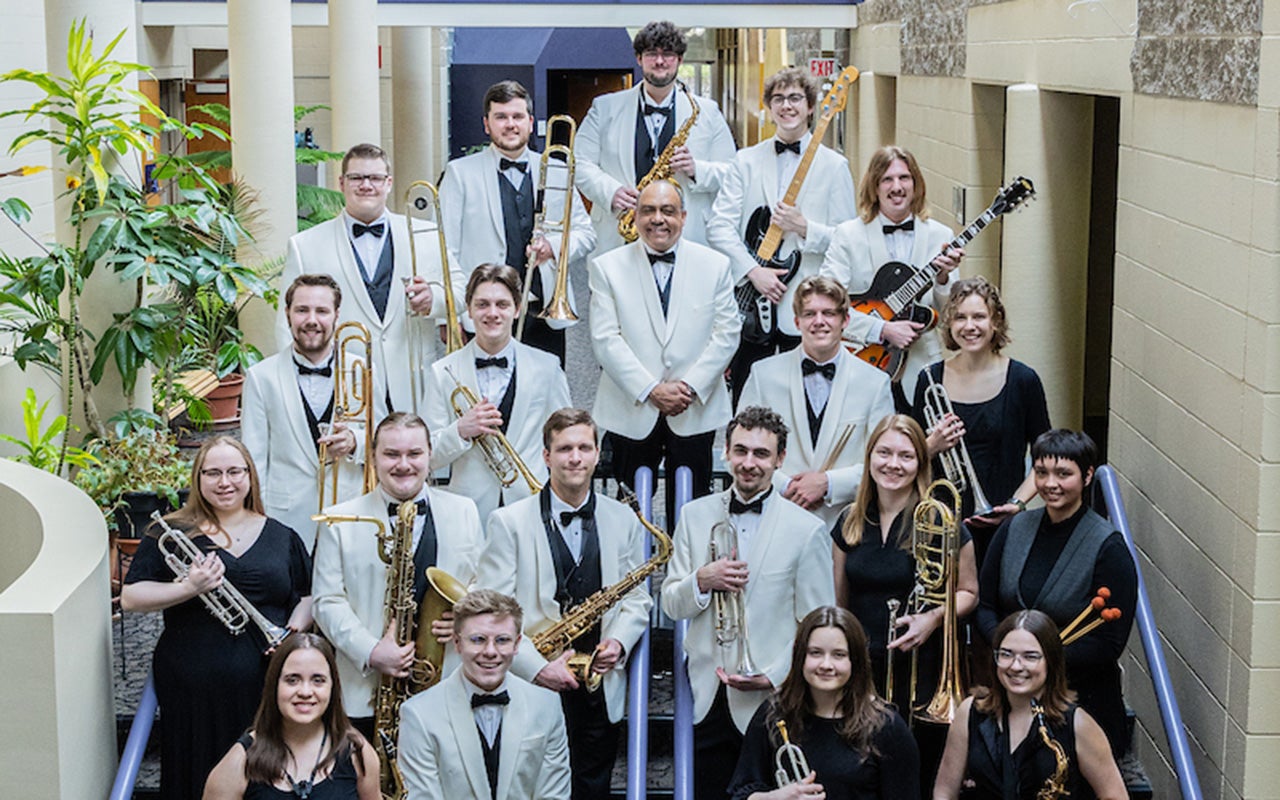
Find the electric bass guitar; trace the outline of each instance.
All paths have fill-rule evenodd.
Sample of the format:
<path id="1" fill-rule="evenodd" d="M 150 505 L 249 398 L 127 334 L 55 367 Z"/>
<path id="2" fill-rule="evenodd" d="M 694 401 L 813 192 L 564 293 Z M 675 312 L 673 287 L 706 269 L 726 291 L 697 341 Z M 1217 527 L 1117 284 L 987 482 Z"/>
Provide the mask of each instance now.
<path id="1" fill-rule="evenodd" d="M 939 317 L 934 309 L 917 303 L 933 285 L 939 269 L 932 261 L 918 268 L 892 260 L 878 269 L 868 291 L 850 297 L 851 310 L 889 321 L 912 321 L 925 325 L 922 333 L 936 326 Z M 991 205 L 958 235 L 943 247 L 942 252 L 967 245 L 995 219 L 1020 207 L 1034 197 L 1035 191 L 1031 179 L 1019 176 L 999 191 Z M 855 356 L 888 373 L 895 382 L 899 380 L 906 360 L 906 351 L 887 344 L 872 344 L 859 348 L 849 345 Z"/>
<path id="2" fill-rule="evenodd" d="M 772 210 L 767 204 L 756 208 L 749 219 L 743 238 L 758 265 L 783 272 L 781 279 L 785 285 L 794 278 L 800 267 L 802 255 L 799 249 L 794 249 L 783 259 L 777 255 L 783 236 L 781 228 L 772 221 Z M 825 97 L 820 107 L 821 113 L 809 144 L 781 201 L 794 206 L 800 190 L 832 119 L 846 108 L 848 89 L 858 77 L 859 71 L 851 65 L 842 71 Z M 742 340 L 755 344 L 764 344 L 768 342 L 776 325 L 775 305 L 757 291 L 749 279 L 735 289 L 742 326 Z"/>

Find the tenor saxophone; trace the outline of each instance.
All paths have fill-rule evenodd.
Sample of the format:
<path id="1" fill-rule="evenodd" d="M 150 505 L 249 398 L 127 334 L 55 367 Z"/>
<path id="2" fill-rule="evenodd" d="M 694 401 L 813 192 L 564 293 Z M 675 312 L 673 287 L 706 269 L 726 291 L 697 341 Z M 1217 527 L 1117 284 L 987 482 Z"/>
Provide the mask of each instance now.
<path id="1" fill-rule="evenodd" d="M 684 82 L 680 80 L 679 85 L 691 105 L 691 114 L 674 135 L 646 175 L 641 178 L 636 187 L 638 193 L 653 182 L 661 180 L 672 180 L 673 171 L 671 167 L 671 161 L 677 148 L 685 145 L 693 127 L 700 114 L 699 106 L 692 92 Z M 619 217 L 618 232 L 627 243 L 634 242 L 639 237 L 635 221 L 636 211 L 634 207 L 624 211 Z"/>

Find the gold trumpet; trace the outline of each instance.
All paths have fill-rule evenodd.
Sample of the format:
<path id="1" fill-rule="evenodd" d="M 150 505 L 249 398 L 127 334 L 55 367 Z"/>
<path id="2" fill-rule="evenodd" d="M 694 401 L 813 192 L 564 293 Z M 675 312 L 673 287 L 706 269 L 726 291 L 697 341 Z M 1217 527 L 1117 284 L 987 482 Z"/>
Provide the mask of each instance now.
<path id="1" fill-rule="evenodd" d="M 420 179 L 411 183 L 405 194 L 405 215 L 409 230 L 409 240 L 413 278 L 418 276 L 418 266 L 414 220 L 419 218 L 435 223 L 441 260 L 442 282 L 446 315 L 446 353 L 452 353 L 463 346 L 460 324 L 454 296 L 448 252 L 436 185 Z M 413 411 L 420 413 L 420 403 L 425 401 L 430 383 L 430 364 L 423 319 L 411 321 L 408 330 L 408 339 Z M 431 215 L 424 214 L 430 208 Z"/>
<path id="2" fill-rule="evenodd" d="M 560 233 L 560 244 L 557 259 L 557 276 L 553 294 L 537 316 L 542 319 L 552 319 L 569 322 L 579 319 L 572 309 L 568 298 L 569 242 L 573 204 L 576 191 L 574 186 L 575 160 L 573 149 L 576 132 L 576 122 L 569 115 L 555 115 L 547 121 L 546 148 L 540 159 L 539 178 L 535 196 L 536 213 L 533 236 L 535 240 L 549 232 Z M 531 252 L 525 273 L 524 295 L 515 333 L 517 341 L 522 337 L 535 270 L 539 267 Z M 564 193 L 560 222 L 547 221 L 546 194 L 548 189 Z M 555 168 L 565 172 L 565 186 L 548 187 L 548 179 L 553 160 L 557 161 Z M 552 144 L 556 127 L 567 128 L 566 144 Z"/>
<path id="3" fill-rule="evenodd" d="M 799 783 L 807 777 L 811 771 L 809 764 L 803 752 L 799 746 L 791 742 L 787 726 L 784 720 L 779 720 L 775 723 L 783 742 L 775 754 L 775 777 L 779 789 L 791 784 Z"/>
<path id="4" fill-rule="evenodd" d="M 333 424 L 363 421 L 365 440 L 365 454 L 362 485 L 364 494 L 372 490 L 377 481 L 373 458 L 374 409 L 371 336 L 367 328 L 359 321 L 348 321 L 339 326 L 335 332 L 334 405 L 332 420 Z M 339 471 L 335 460 L 329 458 L 327 443 L 321 443 L 318 454 L 319 467 L 317 476 L 318 496 L 318 512 L 339 501 L 338 492 Z M 326 485 L 329 491 L 326 499 Z"/>
<path id="5" fill-rule="evenodd" d="M 636 185 L 637 195 L 651 183 L 661 180 L 673 180 L 673 172 L 670 163 L 677 149 L 686 143 L 692 129 L 700 114 L 700 109 L 695 97 L 685 82 L 680 81 L 679 85 L 691 106 L 691 114 L 674 135 L 657 159 L 651 169 Z M 638 231 L 635 220 L 637 210 L 633 207 L 621 213 L 618 223 L 618 232 L 625 242 L 632 243 L 638 238 Z"/>
<path id="6" fill-rule="evenodd" d="M 292 632 L 288 629 L 274 624 L 259 611 L 224 577 L 221 583 L 210 590 L 197 595 L 206 608 L 234 635 L 240 635 L 251 622 L 260 630 L 267 644 L 267 652 L 279 645 Z M 186 533 L 170 526 L 158 511 L 154 511 L 150 517 L 162 530 L 157 542 L 166 564 L 179 579 L 185 579 L 193 563 L 205 555 Z"/>
<path id="7" fill-rule="evenodd" d="M 749 633 L 747 615 L 742 591 L 735 592 L 715 590 L 712 595 L 716 642 L 723 651 L 729 648 L 736 649 L 735 658 L 729 659 L 735 663 L 734 673 L 748 678 L 762 673 L 754 663 L 749 650 Z M 729 518 L 730 495 L 726 494 L 724 499 L 725 517 L 713 526 L 708 543 L 709 563 L 723 558 L 738 559 L 739 544 L 737 530 Z"/>
<path id="8" fill-rule="evenodd" d="M 993 507 L 984 494 L 963 438 L 953 447 L 941 451 L 938 455 L 947 480 L 962 494 L 967 488 L 972 490 L 975 516 L 984 516 L 993 512 Z M 925 369 L 928 385 L 924 392 L 924 413 L 927 429 L 932 431 L 947 414 L 954 414 L 954 408 L 943 385 L 934 381 L 931 369 Z"/>
<path id="9" fill-rule="evenodd" d="M 912 550 L 916 563 L 916 583 L 908 602 L 909 614 L 917 614 L 934 607 L 943 606 L 942 661 L 936 690 L 929 702 L 918 708 L 914 707 L 917 679 L 919 649 L 912 650 L 910 698 L 914 719 L 933 724 L 950 724 L 964 696 L 960 663 L 959 627 L 956 608 L 958 573 L 960 494 L 954 485 L 944 478 L 931 483 L 913 514 Z M 949 495 L 947 502 L 935 499 L 935 490 Z"/>
<path id="10" fill-rule="evenodd" d="M 484 462 L 503 487 L 509 487 L 522 477 L 529 488 L 530 494 L 535 495 L 541 491 L 543 485 L 533 474 L 504 434 L 498 432 L 493 434 L 484 434 L 474 439 L 474 444 L 479 447 Z M 450 402 L 455 413 L 459 418 L 480 402 L 476 394 L 459 380 L 450 367 L 444 369 L 456 385 L 450 395 Z"/>

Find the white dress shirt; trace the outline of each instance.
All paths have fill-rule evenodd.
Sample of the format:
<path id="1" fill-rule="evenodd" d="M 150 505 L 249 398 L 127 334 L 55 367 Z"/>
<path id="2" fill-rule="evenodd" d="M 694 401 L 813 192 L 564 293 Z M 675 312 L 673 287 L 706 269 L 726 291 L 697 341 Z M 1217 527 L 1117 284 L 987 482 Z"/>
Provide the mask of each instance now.
<path id="1" fill-rule="evenodd" d="M 507 345 L 499 352 L 491 356 L 477 346 L 477 359 L 484 358 L 507 358 L 507 364 L 505 368 L 494 366 L 488 366 L 476 370 L 478 388 L 482 398 L 487 399 L 496 405 L 500 402 L 506 392 L 515 369 L 515 349 L 512 341 L 508 341 Z"/>
<path id="2" fill-rule="evenodd" d="M 815 372 L 802 376 L 807 399 L 815 415 L 822 415 L 830 397 L 833 381 L 820 372 Z M 819 362 L 815 359 L 810 359 L 820 366 L 837 362 L 839 354 L 826 361 Z M 806 354 L 805 358 L 809 358 Z"/>
<path id="3" fill-rule="evenodd" d="M 500 169 L 499 171 L 516 190 L 520 189 L 526 175 L 531 173 L 531 167 L 529 153 L 527 147 L 517 158 L 507 160 L 525 164 L 526 166 L 525 170 L 521 170 L 515 167 L 509 167 L 504 170 Z M 498 152 L 498 159 L 507 158 Z"/>
<path id="4" fill-rule="evenodd" d="M 473 713 L 477 727 L 485 739 L 489 748 L 493 747 L 502 724 L 505 706 L 493 702 L 473 709 Z M 480 695 L 498 694 L 507 690 L 507 683 L 505 677 L 503 681 L 497 688 L 490 692 L 479 688 L 463 675 L 463 685 L 467 692 L 468 704 L 473 696 Z"/>
<path id="5" fill-rule="evenodd" d="M 784 198 L 786 192 L 798 168 L 803 154 L 807 148 L 812 137 L 811 132 L 806 132 L 800 140 L 800 153 L 794 153 L 789 150 L 777 154 L 777 196 L 780 201 Z"/>
<path id="6" fill-rule="evenodd" d="M 591 499 L 590 492 L 584 502 L 577 506 L 572 506 L 560 499 L 553 489 L 551 493 L 550 510 L 553 522 L 576 563 L 580 562 L 582 553 L 583 541 L 583 522 L 580 516 L 573 517 L 567 526 L 561 524 L 561 512 L 578 510 L 585 506 Z"/>
<path id="7" fill-rule="evenodd" d="M 297 380 L 304 400 L 317 420 L 321 418 L 333 398 L 334 390 L 334 375 L 325 376 L 318 374 L 305 374 L 298 373 Z M 333 368 L 334 354 L 332 350 L 326 359 L 315 364 L 294 350 L 291 355 L 296 366 L 311 368 L 322 368 L 326 366 Z"/>
<path id="8" fill-rule="evenodd" d="M 425 485 L 417 496 L 408 501 L 400 501 L 388 495 L 380 485 L 378 490 L 385 504 L 394 504 L 398 505 L 404 502 L 416 502 L 420 500 L 426 502 L 428 510 L 430 510 L 430 500 Z M 425 515 L 420 513 L 415 515 L 413 536 L 410 551 L 415 552 L 420 542 L 425 522 Z M 389 513 L 388 516 L 393 527 L 396 521 L 396 513 Z"/>
<path id="9" fill-rule="evenodd" d="M 761 519 L 768 505 L 775 498 L 770 488 L 765 488 L 761 514 L 751 513 L 729 514 L 729 522 L 737 532 L 737 553 L 723 556 L 734 560 L 749 562 L 750 545 L 758 532 Z M 712 592 L 704 592 L 699 588 L 696 599 L 699 606 L 705 609 L 710 603 Z M 736 485 L 732 488 L 733 496 L 743 503 L 748 503 L 763 495 L 759 492 L 749 498 L 742 498 Z"/>
<path id="10" fill-rule="evenodd" d="M 675 90 L 669 91 L 665 99 L 660 102 L 654 101 L 649 94 L 647 85 L 640 95 L 642 104 L 657 107 L 670 109 L 670 114 L 653 113 L 644 116 L 645 122 L 654 151 L 658 152 L 658 143 L 668 117 L 676 114 L 674 105 L 676 94 Z M 643 105 L 639 113 L 643 113 Z M 637 176 L 638 179 L 644 176 Z"/>
<path id="11" fill-rule="evenodd" d="M 898 262 L 909 263 L 914 243 L 914 230 L 910 231 L 900 229 L 884 236 L 887 251 L 891 259 Z M 877 217 L 877 224 L 882 226 L 900 224 L 910 221 L 914 221 L 914 215 L 910 215 L 900 223 L 894 223 L 881 212 Z"/>
<path id="12" fill-rule="evenodd" d="M 363 270 L 366 281 L 371 281 L 377 270 L 383 249 L 389 238 L 389 230 L 390 222 L 385 212 L 369 225 L 383 224 L 384 228 L 382 237 L 375 237 L 371 231 L 359 237 L 354 237 L 354 225 L 359 222 L 344 211 L 342 216 L 346 227 L 348 239 L 352 242 L 360 264 Z"/>

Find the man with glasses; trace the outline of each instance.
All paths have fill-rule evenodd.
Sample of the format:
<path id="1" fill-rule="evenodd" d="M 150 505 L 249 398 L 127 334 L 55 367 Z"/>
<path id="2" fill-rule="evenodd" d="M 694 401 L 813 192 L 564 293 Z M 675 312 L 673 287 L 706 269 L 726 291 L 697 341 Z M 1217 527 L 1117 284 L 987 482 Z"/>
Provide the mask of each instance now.
<path id="1" fill-rule="evenodd" d="M 738 152 L 723 180 L 707 227 L 707 243 L 729 257 L 735 283 L 748 282 L 773 304 L 771 325 L 763 329 L 744 324 L 742 341 L 730 367 L 730 382 L 736 407 L 753 363 L 774 353 L 792 350 L 800 343 L 800 333 L 791 310 L 794 289 L 804 278 L 818 273 L 835 227 L 856 214 L 855 193 L 849 165 L 844 157 L 824 145 L 819 145 L 794 206 L 782 201 L 811 142 L 810 124 L 818 100 L 816 82 L 805 69 L 791 66 L 774 74 L 765 82 L 764 97 L 776 129 L 773 137 Z M 799 265 L 788 283 L 783 283 L 786 270 L 760 265 L 744 239 L 754 218 L 767 211 L 785 236 L 773 260 L 780 264 L 798 253 Z"/>
<path id="2" fill-rule="evenodd" d="M 570 797 L 570 769 L 564 719 L 555 696 L 508 672 L 521 640 L 522 610 L 514 598 L 483 588 L 469 593 L 454 608 L 455 630 L 452 640 L 461 659 L 461 667 L 441 682 L 402 704 L 398 765 L 411 800 L 515 800 L 519 798 L 566 800 Z"/>
<path id="3" fill-rule="evenodd" d="M 346 300 L 337 322 L 359 321 L 369 330 L 372 340 L 375 413 L 379 419 L 392 410 L 411 411 L 408 317 L 415 314 L 442 322 L 446 318 L 440 255 L 434 230 L 417 232 L 418 275 L 414 278 L 406 218 L 387 211 L 387 199 L 392 189 L 389 160 L 382 149 L 372 144 L 357 144 L 344 155 L 339 183 L 345 199 L 345 209 L 339 216 L 292 236 L 289 243 L 281 286 L 288 286 L 299 274 L 327 274 L 333 277 Z M 286 350 L 292 344 L 286 308 L 278 312 L 276 341 L 278 350 Z M 454 263 L 451 273 L 456 305 L 461 308 L 465 276 Z M 423 336 L 430 352 L 427 357 L 433 361 L 440 351 L 439 336 Z"/>
<path id="4" fill-rule="evenodd" d="M 647 24 L 634 38 L 633 46 L 644 80 L 633 88 L 597 97 L 579 129 L 576 147 L 578 188 L 593 204 L 591 216 L 597 237 L 597 255 L 624 243 L 616 228 L 618 215 L 635 207 L 638 195 L 637 184 L 648 172 L 691 113 L 690 101 L 676 83 L 687 45 L 682 31 L 669 21 L 658 21 Z M 700 244 L 706 244 L 705 227 L 710 207 L 737 146 L 714 100 L 696 96 L 700 114 L 684 145 L 676 149 L 670 164 L 687 197 L 688 216 L 687 237 Z"/>

